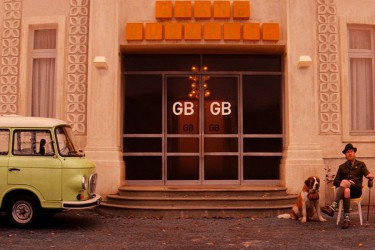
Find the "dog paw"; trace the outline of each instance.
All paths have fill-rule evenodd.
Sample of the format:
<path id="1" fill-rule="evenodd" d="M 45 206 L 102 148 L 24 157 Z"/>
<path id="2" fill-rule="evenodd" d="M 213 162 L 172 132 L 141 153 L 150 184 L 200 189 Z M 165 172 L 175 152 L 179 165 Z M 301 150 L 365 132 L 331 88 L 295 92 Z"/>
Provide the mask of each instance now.
<path id="1" fill-rule="evenodd" d="M 326 218 L 321 217 L 320 216 L 319 221 L 323 222 L 328 220 L 324 219 Z"/>
<path id="2" fill-rule="evenodd" d="M 306 221 L 306 218 L 302 218 L 301 221 L 301 223 L 306 223 L 307 219 Z"/>

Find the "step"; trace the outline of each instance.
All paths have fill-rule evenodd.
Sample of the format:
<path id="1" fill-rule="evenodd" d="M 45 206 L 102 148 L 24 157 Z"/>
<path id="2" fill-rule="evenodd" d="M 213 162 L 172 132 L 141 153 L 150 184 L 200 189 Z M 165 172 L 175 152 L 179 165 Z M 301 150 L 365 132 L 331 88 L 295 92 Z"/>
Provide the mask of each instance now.
<path id="1" fill-rule="evenodd" d="M 297 200 L 297 196 L 293 195 L 278 196 L 264 197 L 255 197 L 233 196 L 222 196 L 218 194 L 217 196 L 203 197 L 190 196 L 186 197 L 182 197 L 178 196 L 174 197 L 167 196 L 139 197 L 131 197 L 120 195 L 107 195 L 107 203 L 121 205 L 148 206 L 190 206 L 193 204 L 197 206 L 223 206 L 221 207 L 230 206 L 240 207 L 259 206 L 268 206 L 276 204 L 279 205 L 289 205 Z"/>
<path id="2" fill-rule="evenodd" d="M 184 186 L 125 186 L 119 188 L 118 194 L 114 195 L 108 195 L 103 203 L 96 209 L 104 213 L 108 213 L 134 217 L 152 217 L 175 218 L 192 218 L 215 217 L 232 217 L 273 216 L 282 213 L 289 213 L 293 205 L 297 200 L 297 195 L 287 195 L 285 187 L 273 186 L 196 186 L 189 187 Z"/>
<path id="3" fill-rule="evenodd" d="M 265 206 L 244 208 L 236 207 L 204 207 L 198 206 L 186 207 L 188 206 L 180 207 L 174 207 L 152 206 L 147 207 L 131 206 L 110 204 L 103 202 L 100 206 L 96 207 L 96 211 L 102 214 L 107 214 L 127 217 L 148 218 L 240 218 L 263 217 L 273 217 L 285 213 L 289 213 L 293 205 L 287 205 L 279 206 L 281 205 L 264 207 Z"/>
<path id="4" fill-rule="evenodd" d="M 239 196 L 248 197 L 269 197 L 286 195 L 286 188 L 277 186 L 241 186 L 227 187 L 229 186 L 221 187 L 212 186 L 196 187 L 162 186 L 124 186 L 119 188 L 119 195 L 123 196 L 132 197 L 163 197 L 215 197 L 219 195 L 225 197 Z"/>

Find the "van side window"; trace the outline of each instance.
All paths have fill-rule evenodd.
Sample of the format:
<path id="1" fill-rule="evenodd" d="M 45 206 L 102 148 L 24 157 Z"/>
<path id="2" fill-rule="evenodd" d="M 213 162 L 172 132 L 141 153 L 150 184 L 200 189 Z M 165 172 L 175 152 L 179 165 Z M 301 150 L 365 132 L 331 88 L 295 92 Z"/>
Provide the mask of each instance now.
<path id="1" fill-rule="evenodd" d="M 46 155 L 54 155 L 54 150 L 53 143 L 50 131 L 46 130 L 17 130 L 14 132 L 13 149 L 13 155 L 39 155 L 41 156 Z"/>
<path id="2" fill-rule="evenodd" d="M 9 130 L 4 129 L 0 129 L 0 155 L 7 155 L 9 150 Z"/>

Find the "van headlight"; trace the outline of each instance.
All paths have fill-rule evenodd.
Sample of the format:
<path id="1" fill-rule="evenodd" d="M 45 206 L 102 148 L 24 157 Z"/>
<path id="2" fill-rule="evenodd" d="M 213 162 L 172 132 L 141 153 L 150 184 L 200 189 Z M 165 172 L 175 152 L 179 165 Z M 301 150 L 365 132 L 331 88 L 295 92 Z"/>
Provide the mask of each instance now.
<path id="1" fill-rule="evenodd" d="M 95 193 L 97 182 L 97 173 L 93 173 L 89 178 L 89 179 L 88 183 L 89 182 L 88 186 L 89 190 L 88 191 L 90 195 L 93 195 Z"/>
<path id="2" fill-rule="evenodd" d="M 82 190 L 86 190 L 87 188 L 87 181 L 85 176 L 83 176 L 82 179 Z"/>

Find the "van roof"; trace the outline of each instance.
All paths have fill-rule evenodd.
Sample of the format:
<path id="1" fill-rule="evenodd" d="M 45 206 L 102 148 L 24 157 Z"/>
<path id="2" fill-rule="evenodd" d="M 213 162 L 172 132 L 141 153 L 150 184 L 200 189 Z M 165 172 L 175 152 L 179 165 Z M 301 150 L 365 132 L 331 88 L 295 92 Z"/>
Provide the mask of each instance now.
<path id="1" fill-rule="evenodd" d="M 46 127 L 52 127 L 60 125 L 67 125 L 67 122 L 57 119 L 52 118 L 32 117 L 23 116 L 15 115 L 0 115 L 0 127 L 5 128 L 9 127 L 12 128 L 12 127 L 21 128 Z"/>

